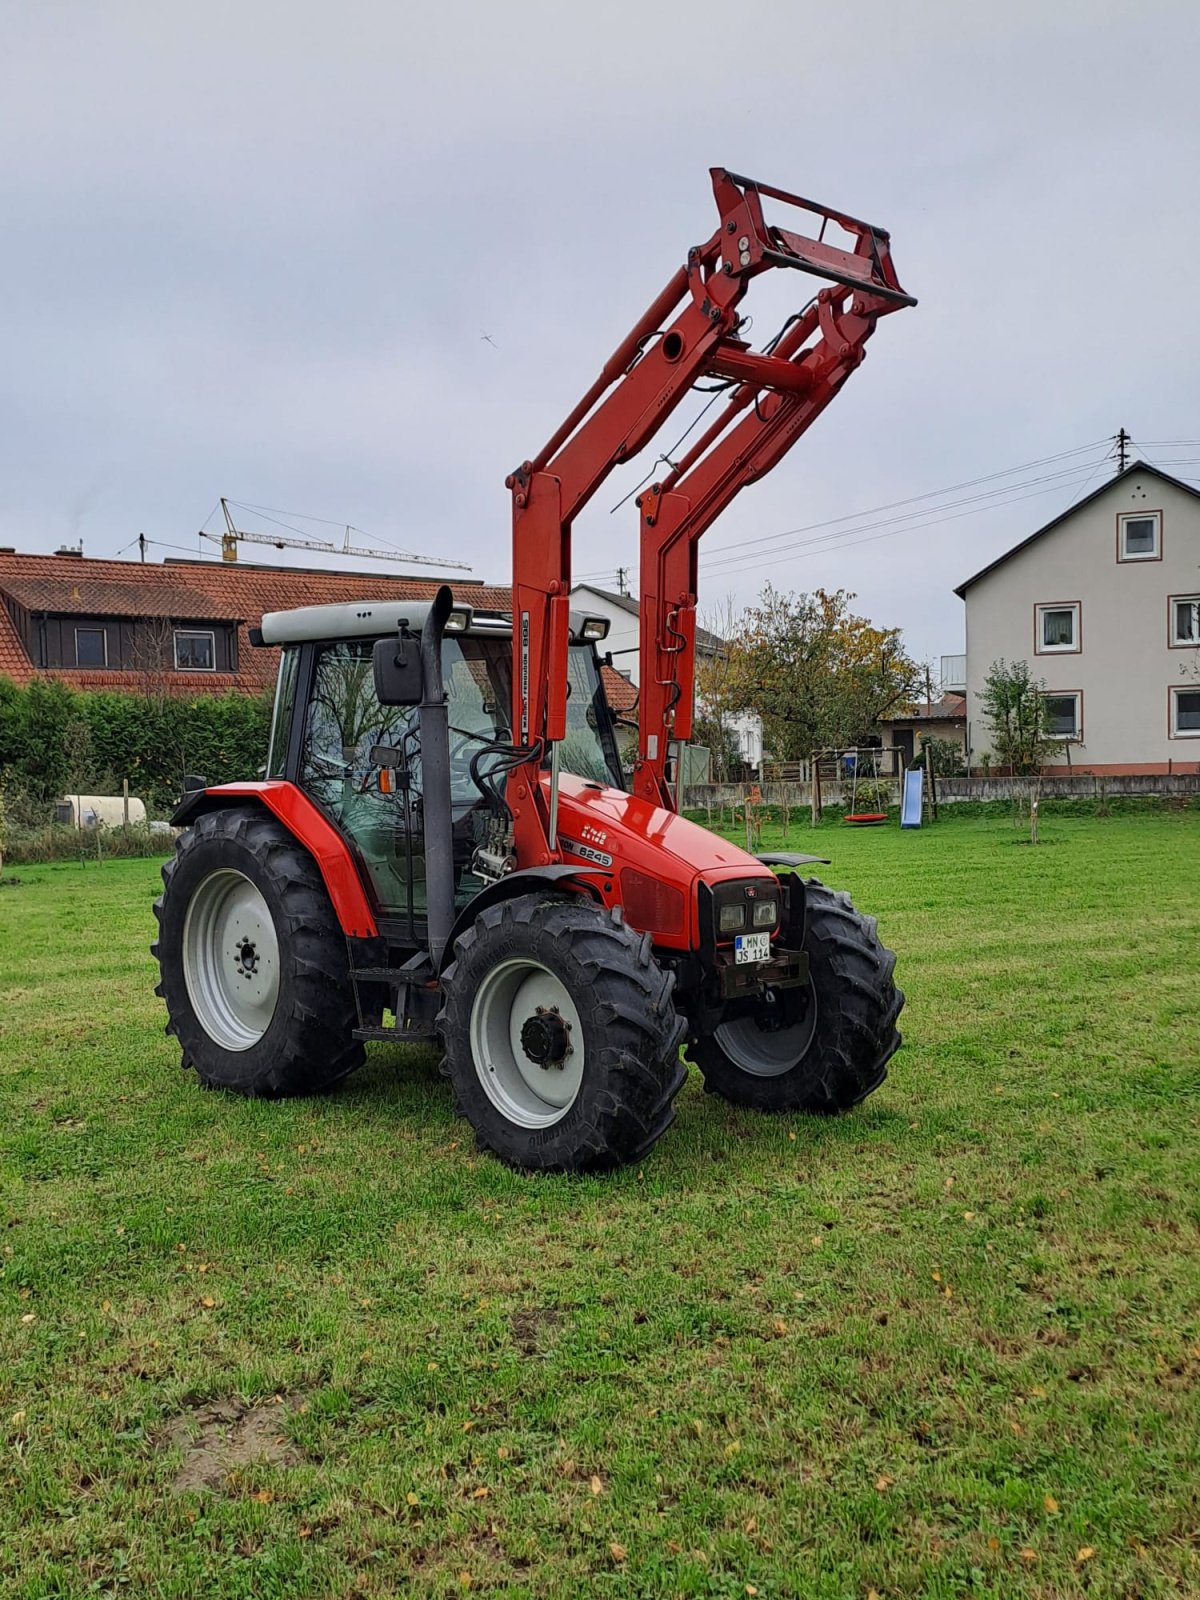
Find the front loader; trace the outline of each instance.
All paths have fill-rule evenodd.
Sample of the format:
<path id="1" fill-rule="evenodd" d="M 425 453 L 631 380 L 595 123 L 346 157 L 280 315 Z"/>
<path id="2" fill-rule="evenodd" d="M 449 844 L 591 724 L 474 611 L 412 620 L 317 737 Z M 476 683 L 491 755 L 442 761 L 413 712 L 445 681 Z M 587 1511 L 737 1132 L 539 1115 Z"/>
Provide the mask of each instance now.
<path id="1" fill-rule="evenodd" d="M 711 173 L 720 223 L 707 243 L 694 249 L 541 452 L 514 471 L 512 616 L 476 614 L 443 587 L 431 602 L 366 602 L 265 615 L 254 642 L 282 649 L 266 780 L 190 790 L 174 818 L 183 831 L 158 900 L 160 987 L 184 1060 L 204 1083 L 258 1096 L 326 1091 L 362 1062 L 366 1040 L 439 1041 L 458 1105 L 484 1146 L 523 1169 L 597 1170 L 641 1159 L 671 1123 L 685 1045 L 710 1090 L 734 1103 L 769 1110 L 844 1111 L 875 1089 L 900 1041 L 893 957 L 849 899 L 797 871 L 815 857 L 749 854 L 678 815 L 680 754 L 692 731 L 698 540 L 741 487 L 764 475 L 813 422 L 859 363 L 879 317 L 913 302 L 899 286 L 883 230 L 717 168 Z M 698 384 L 723 397 L 716 419 L 641 497 L 639 747 L 627 792 L 599 668 L 606 621 L 570 611 L 572 522 L 611 471 L 636 455 Z M 827 281 L 761 352 L 750 349 L 740 305 L 753 278 L 780 267 Z M 767 224 L 763 197 L 821 218 L 816 239 Z"/>

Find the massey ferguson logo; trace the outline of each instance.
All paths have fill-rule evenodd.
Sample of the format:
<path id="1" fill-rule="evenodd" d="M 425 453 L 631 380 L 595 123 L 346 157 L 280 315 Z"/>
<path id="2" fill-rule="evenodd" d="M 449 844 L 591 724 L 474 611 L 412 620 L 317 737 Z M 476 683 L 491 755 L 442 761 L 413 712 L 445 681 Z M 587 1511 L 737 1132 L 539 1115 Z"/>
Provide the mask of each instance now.
<path id="1" fill-rule="evenodd" d="M 591 825 L 585 825 L 580 829 L 582 838 L 597 846 L 603 846 L 608 838 L 606 832 Z"/>

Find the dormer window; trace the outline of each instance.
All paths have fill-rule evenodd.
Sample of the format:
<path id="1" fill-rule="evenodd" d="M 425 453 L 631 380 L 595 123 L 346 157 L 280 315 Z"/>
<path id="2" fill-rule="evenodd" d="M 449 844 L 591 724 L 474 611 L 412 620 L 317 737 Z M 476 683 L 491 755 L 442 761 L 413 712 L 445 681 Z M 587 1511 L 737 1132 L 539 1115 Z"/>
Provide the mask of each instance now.
<path id="1" fill-rule="evenodd" d="M 176 629 L 174 633 L 175 666 L 177 670 L 192 671 L 214 671 L 216 666 L 215 657 L 215 637 L 213 631 Z"/>
<path id="2" fill-rule="evenodd" d="M 1122 514 L 1118 516 L 1118 562 L 1130 562 L 1161 559 L 1161 513 L 1157 511 Z"/>
<path id="3" fill-rule="evenodd" d="M 104 627 L 75 627 L 75 644 L 76 666 L 83 668 L 103 668 L 107 666 L 107 635 Z"/>

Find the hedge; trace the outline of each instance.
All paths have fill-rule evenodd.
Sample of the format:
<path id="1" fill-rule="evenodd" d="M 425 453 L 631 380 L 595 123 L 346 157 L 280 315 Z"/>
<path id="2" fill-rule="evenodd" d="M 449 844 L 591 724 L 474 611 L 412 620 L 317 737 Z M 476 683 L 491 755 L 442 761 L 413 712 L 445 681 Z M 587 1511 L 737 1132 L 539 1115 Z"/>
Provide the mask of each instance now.
<path id="1" fill-rule="evenodd" d="M 129 779 L 131 793 L 143 798 L 150 814 L 165 814 L 180 795 L 184 773 L 200 773 L 211 782 L 256 778 L 266 758 L 271 709 L 270 697 L 232 694 L 185 699 L 116 692 L 77 692 L 55 678 L 35 680 L 23 689 L 0 677 L 0 779 L 13 797 L 19 796 L 34 807 L 48 805 L 65 792 L 120 793 L 122 779 Z"/>

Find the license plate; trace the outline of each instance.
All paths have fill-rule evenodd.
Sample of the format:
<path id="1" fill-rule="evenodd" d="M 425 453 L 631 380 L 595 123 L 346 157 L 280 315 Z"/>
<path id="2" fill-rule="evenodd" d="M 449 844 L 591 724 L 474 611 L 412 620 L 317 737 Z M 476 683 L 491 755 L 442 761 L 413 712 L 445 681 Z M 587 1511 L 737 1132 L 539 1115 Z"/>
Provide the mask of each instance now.
<path id="1" fill-rule="evenodd" d="M 770 956 L 770 935 L 766 932 L 735 935 L 735 959 L 738 964 L 750 963 L 768 960 Z"/>

